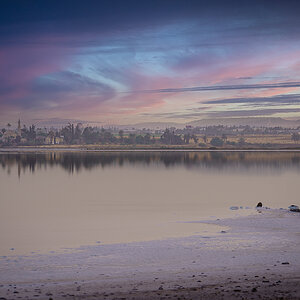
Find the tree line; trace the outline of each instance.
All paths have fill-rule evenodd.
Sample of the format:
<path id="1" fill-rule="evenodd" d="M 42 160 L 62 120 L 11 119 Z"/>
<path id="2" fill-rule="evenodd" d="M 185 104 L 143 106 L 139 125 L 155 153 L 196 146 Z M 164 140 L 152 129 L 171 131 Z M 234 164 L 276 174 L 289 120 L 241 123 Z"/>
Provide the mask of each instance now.
<path id="1" fill-rule="evenodd" d="M 89 126 L 83 127 L 81 123 L 75 125 L 70 123 L 60 129 L 53 129 L 49 131 L 38 129 L 33 125 L 27 127 L 24 125 L 21 129 L 19 127 L 17 136 L 6 136 L 5 139 L 0 139 L 0 143 L 3 145 L 38 145 L 50 143 L 55 145 L 57 140 L 68 145 L 77 144 L 110 144 L 133 145 L 137 144 L 144 145 L 162 144 L 163 145 L 188 145 L 191 141 L 198 146 L 207 146 L 208 142 L 212 147 L 222 147 L 223 145 L 236 146 L 243 146 L 247 144 L 245 138 L 241 137 L 237 142 L 227 140 L 227 135 L 223 133 L 219 136 L 213 136 L 209 142 L 206 134 L 200 136 L 195 134 L 193 129 L 183 129 L 169 128 L 165 129 L 161 135 L 155 135 L 150 132 L 143 133 L 119 131 Z M 300 134 L 296 132 L 291 134 L 291 139 L 296 143 L 298 143 L 300 139 Z M 4 127 L 0 132 L 0 138 L 5 135 L 6 130 Z M 11 125 L 7 124 L 8 130 L 10 130 Z M 48 137 L 48 143 L 46 140 Z"/>

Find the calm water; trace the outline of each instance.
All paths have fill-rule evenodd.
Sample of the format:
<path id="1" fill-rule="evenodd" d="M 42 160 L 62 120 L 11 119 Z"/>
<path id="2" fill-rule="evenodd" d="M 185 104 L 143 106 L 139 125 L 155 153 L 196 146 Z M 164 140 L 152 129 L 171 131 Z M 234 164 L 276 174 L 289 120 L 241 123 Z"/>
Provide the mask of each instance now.
<path id="1" fill-rule="evenodd" d="M 253 213 L 254 209 L 245 209 L 246 206 L 253 208 L 259 200 L 266 206 L 277 208 L 299 203 L 300 153 L 271 153 L 265 152 L 223 153 L 219 152 L 161 153 L 80 153 L 0 154 L 0 255 L 54 251 L 70 247 L 101 243 L 112 243 L 148 240 L 197 234 L 204 235 L 212 231 L 220 232 L 220 228 L 184 222 L 242 214 Z M 230 206 L 243 206 L 237 211 L 229 210 Z"/>

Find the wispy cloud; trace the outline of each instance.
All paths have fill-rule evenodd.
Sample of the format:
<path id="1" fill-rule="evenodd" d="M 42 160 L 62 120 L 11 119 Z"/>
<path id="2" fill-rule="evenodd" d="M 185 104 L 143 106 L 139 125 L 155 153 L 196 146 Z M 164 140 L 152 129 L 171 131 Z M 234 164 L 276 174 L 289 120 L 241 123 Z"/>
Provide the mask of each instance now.
<path id="1" fill-rule="evenodd" d="M 262 104 L 264 103 L 269 105 L 272 104 L 295 104 L 300 103 L 300 94 L 284 94 L 282 95 L 278 95 L 267 97 L 244 97 L 230 98 L 211 100 L 203 102 L 199 102 L 199 103 L 210 104 Z"/>
<path id="2" fill-rule="evenodd" d="M 127 93 L 174 93 L 193 92 L 210 91 L 233 90 L 239 90 L 256 89 L 279 88 L 281 88 L 300 87 L 300 82 L 284 82 L 280 83 L 273 83 L 253 84 L 249 84 L 229 85 L 207 86 L 200 86 L 181 88 L 173 88 L 155 89 L 151 90 L 131 91 Z"/>
<path id="3" fill-rule="evenodd" d="M 244 117 L 267 116 L 271 116 L 275 114 L 282 113 L 291 113 L 300 112 L 300 108 L 269 108 L 267 109 L 263 109 L 241 110 L 237 110 L 215 111 L 204 112 L 184 113 L 180 113 L 176 114 L 174 113 L 170 114 L 166 117 L 170 119 L 185 119 L 208 118 L 221 118 L 240 117 Z"/>
<path id="4" fill-rule="evenodd" d="M 225 117 L 248 117 L 253 116 L 251 117 L 258 116 L 269 116 L 280 113 L 291 113 L 300 112 L 300 108 L 267 108 L 269 109 L 264 109 L 244 110 L 238 110 L 216 111 L 208 112 L 206 115 L 210 117 L 216 118 Z"/>

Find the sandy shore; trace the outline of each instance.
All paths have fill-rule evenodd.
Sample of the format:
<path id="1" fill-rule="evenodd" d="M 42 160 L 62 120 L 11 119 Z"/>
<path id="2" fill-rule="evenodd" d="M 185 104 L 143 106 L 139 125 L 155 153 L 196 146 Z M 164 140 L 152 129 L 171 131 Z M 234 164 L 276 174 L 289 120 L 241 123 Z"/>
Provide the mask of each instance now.
<path id="1" fill-rule="evenodd" d="M 214 235 L 202 235 L 157 241 L 107 245 L 87 246 L 76 249 L 68 249 L 64 252 L 40 255 L 0 257 L 0 299 L 194 299 L 300 299 L 300 214 L 284 210 L 262 209 L 261 212 L 254 211 L 252 215 L 230 219 L 207 221 L 206 223 L 224 226 L 224 232 Z"/>

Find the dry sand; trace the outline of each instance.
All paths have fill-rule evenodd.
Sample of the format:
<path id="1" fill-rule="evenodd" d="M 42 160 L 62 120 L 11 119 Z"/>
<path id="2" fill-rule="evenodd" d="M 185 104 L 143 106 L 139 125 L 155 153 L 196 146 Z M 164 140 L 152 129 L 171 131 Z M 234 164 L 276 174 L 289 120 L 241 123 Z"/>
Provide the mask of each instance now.
<path id="1" fill-rule="evenodd" d="M 209 299 L 300 299 L 300 213 L 293 213 L 286 210 L 262 209 L 248 216 L 204 222 L 211 224 L 221 225 L 224 231 L 214 235 L 200 235 L 182 238 L 123 244 L 88 246 L 77 249 L 66 249 L 66 253 L 54 253 L 41 255 L 0 257 L 0 299 Z"/>

